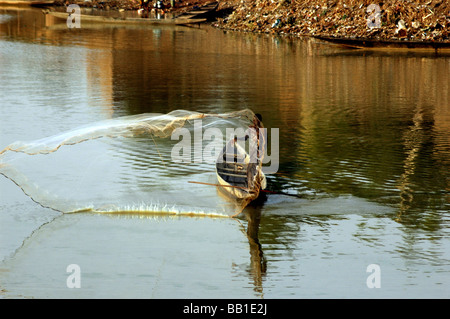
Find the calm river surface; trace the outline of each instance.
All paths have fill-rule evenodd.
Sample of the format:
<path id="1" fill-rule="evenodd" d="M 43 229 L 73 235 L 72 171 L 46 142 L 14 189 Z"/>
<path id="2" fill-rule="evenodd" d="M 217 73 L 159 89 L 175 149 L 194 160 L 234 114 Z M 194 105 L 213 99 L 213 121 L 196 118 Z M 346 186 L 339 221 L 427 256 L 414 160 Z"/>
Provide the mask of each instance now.
<path id="1" fill-rule="evenodd" d="M 123 27 L 81 24 L 81 29 L 71 29 L 38 10 L 0 8 L 0 151 L 14 142 L 44 139 L 82 127 L 86 129 L 101 121 L 146 113 L 167 113 L 178 109 L 211 113 L 225 113 L 248 108 L 263 115 L 265 128 L 279 128 L 279 167 L 277 173 L 268 175 L 268 189 L 297 195 L 268 194 L 264 201 L 247 208 L 237 219 L 225 217 L 233 214 L 233 205 L 212 186 L 186 183 L 192 181 L 216 183 L 213 163 L 181 164 L 165 160 L 173 145 L 144 135 L 129 138 L 101 139 L 63 147 L 53 154 L 32 156 L 6 151 L 0 158 L 11 156 L 16 176 L 27 176 L 21 182 L 0 174 L 0 298 L 400 298 L 448 298 L 450 294 L 450 79 L 450 54 L 436 55 L 432 52 L 369 52 L 348 50 L 307 40 L 226 32 L 208 27 Z M 56 209 L 72 202 L 80 208 L 115 204 L 123 213 L 105 214 L 94 209 L 80 213 L 62 213 Z M 68 288 L 69 264 L 79 265 L 80 288 Z M 18 185 L 33 185 L 31 199 Z M 171 210 L 195 212 L 189 216 L 167 214 Z"/>

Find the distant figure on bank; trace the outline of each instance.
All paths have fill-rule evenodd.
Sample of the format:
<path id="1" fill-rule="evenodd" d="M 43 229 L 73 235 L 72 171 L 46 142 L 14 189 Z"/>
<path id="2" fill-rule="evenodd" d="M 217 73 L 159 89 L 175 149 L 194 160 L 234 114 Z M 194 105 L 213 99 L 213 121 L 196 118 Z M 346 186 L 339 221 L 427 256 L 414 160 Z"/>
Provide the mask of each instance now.
<path id="1" fill-rule="evenodd" d="M 163 1 L 157 0 L 154 4 L 155 13 L 157 13 L 158 15 L 158 13 L 163 15 L 164 13 L 165 5 L 164 7 Z"/>
<path id="2" fill-rule="evenodd" d="M 142 16 L 142 18 L 148 18 L 149 16 L 149 6 L 150 0 L 140 0 L 140 9 L 138 11 Z"/>

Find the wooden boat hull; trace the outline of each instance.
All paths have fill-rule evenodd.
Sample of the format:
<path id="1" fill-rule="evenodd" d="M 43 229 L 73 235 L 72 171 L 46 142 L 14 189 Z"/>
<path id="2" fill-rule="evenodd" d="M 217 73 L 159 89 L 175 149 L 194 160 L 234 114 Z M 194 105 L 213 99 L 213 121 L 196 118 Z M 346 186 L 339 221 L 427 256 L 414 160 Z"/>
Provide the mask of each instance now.
<path id="1" fill-rule="evenodd" d="M 208 4 L 201 7 L 181 14 L 176 17 L 179 18 L 189 18 L 187 19 L 196 18 L 208 18 L 214 14 L 218 8 L 219 2 L 216 1 Z"/>
<path id="2" fill-rule="evenodd" d="M 164 18 L 160 19 L 152 18 L 143 18 L 121 17 L 102 16 L 82 14 L 79 16 L 81 23 L 85 22 L 90 23 L 115 24 L 126 25 L 182 25 L 197 24 L 206 22 L 211 14 L 216 11 L 219 2 L 214 2 L 200 8 L 182 14 L 174 18 Z M 65 19 L 66 21 L 70 14 L 66 12 L 60 12 L 52 11 L 47 13 L 57 18 Z"/>
<path id="3" fill-rule="evenodd" d="M 42 7 L 54 5 L 55 1 L 35 1 L 17 0 L 0 0 L 0 5 L 15 6 L 25 6 Z"/>
<path id="4" fill-rule="evenodd" d="M 225 192 L 231 197 L 237 199 L 251 201 L 255 199 L 259 196 L 260 189 L 265 189 L 266 185 L 266 178 L 262 170 L 262 165 L 260 162 L 254 166 L 254 171 L 249 173 L 249 167 L 251 170 L 250 158 L 243 148 L 236 143 L 230 141 L 224 148 L 220 154 L 216 163 L 216 173 L 218 182 L 222 187 L 223 192 Z M 253 184 L 252 180 L 256 180 Z"/>
<path id="5" fill-rule="evenodd" d="M 433 50 L 442 49 L 450 49 L 450 42 L 434 41 L 414 41 L 392 40 L 381 40 L 358 38 L 338 38 L 322 36 L 312 36 L 316 39 L 328 42 L 353 48 L 363 49 L 435 49 Z"/>
<path id="6" fill-rule="evenodd" d="M 206 19 L 191 19 L 181 18 L 169 19 L 171 18 L 164 19 L 142 18 L 109 17 L 105 16 L 100 16 L 81 14 L 80 19 L 81 23 L 85 22 L 90 23 L 116 24 L 121 25 L 179 25 L 196 24 L 201 23 L 206 21 Z M 59 19 L 67 20 L 69 13 L 63 12 L 59 12 L 51 11 L 47 13 Z"/>

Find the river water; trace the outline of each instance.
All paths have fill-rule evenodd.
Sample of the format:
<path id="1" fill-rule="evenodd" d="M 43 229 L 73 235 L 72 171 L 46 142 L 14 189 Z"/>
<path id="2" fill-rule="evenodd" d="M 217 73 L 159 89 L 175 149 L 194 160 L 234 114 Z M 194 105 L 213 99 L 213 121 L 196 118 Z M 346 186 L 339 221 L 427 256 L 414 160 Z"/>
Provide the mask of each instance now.
<path id="1" fill-rule="evenodd" d="M 53 137 L 68 134 L 81 127 L 84 133 L 98 125 L 150 113 L 167 113 L 177 110 L 223 113 L 249 109 L 262 114 L 265 127 L 278 130 L 279 164 L 276 173 L 267 175 L 269 192 L 262 200 L 247 207 L 237 218 L 227 218 L 234 213 L 234 203 L 213 186 L 187 183 L 193 181 L 216 183 L 213 163 L 175 163 L 169 159 L 174 142 L 146 135 L 112 138 L 106 137 L 60 148 L 47 156 L 5 152 L 0 156 L 0 165 L 12 165 L 16 170 L 0 174 L 0 298 L 422 298 L 447 298 L 450 294 L 450 201 L 450 54 L 430 52 L 371 52 L 345 49 L 308 40 L 229 32 L 207 27 L 158 26 L 152 27 L 104 26 L 83 24 L 75 30 L 36 9 L 0 8 L 0 151 L 16 141 L 50 143 Z"/>

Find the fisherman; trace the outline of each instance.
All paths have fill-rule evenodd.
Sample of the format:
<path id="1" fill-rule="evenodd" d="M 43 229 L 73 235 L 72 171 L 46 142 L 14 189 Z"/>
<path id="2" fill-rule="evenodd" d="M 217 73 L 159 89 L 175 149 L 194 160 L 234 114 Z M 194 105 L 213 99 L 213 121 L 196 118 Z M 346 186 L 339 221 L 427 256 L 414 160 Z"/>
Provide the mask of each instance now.
<path id="1" fill-rule="evenodd" d="M 156 13 L 160 13 L 160 14 L 164 15 L 164 11 L 165 7 L 163 3 L 163 1 L 157 0 L 154 4 L 154 8 Z"/>
<path id="2" fill-rule="evenodd" d="M 257 113 L 254 116 L 252 125 L 249 126 L 249 130 L 254 130 L 253 134 L 255 135 L 252 137 L 256 138 L 257 154 L 257 156 L 258 160 L 261 156 L 260 151 L 260 128 L 263 128 L 262 118 L 261 114 Z"/>
<path id="3" fill-rule="evenodd" d="M 251 139 L 249 143 L 249 150 L 250 162 L 247 169 L 248 186 L 251 190 L 254 186 L 254 182 L 259 182 L 259 172 L 257 172 L 257 167 L 262 164 L 259 164 L 264 154 L 264 134 L 260 131 L 263 127 L 262 118 L 261 114 L 258 113 L 254 116 L 252 125 L 250 125 L 248 130 L 250 134 L 248 135 Z M 246 137 L 247 140 L 247 134 Z"/>
<path id="4" fill-rule="evenodd" d="M 252 124 L 248 126 L 250 127 L 245 131 L 245 136 L 244 138 L 246 141 L 250 139 L 249 144 L 249 155 L 250 159 L 247 167 L 248 187 L 251 190 L 255 181 L 254 177 L 260 174 L 257 171 L 257 167 L 260 163 L 264 154 L 264 135 L 260 129 L 264 128 L 261 114 L 256 113 L 253 118 Z M 238 137 L 234 137 L 234 143 L 237 143 Z M 243 140 L 240 137 L 239 140 Z"/>
<path id="5" fill-rule="evenodd" d="M 140 0 L 140 12 L 142 12 L 142 17 L 144 18 L 148 18 L 149 16 L 149 4 L 150 0 Z"/>

